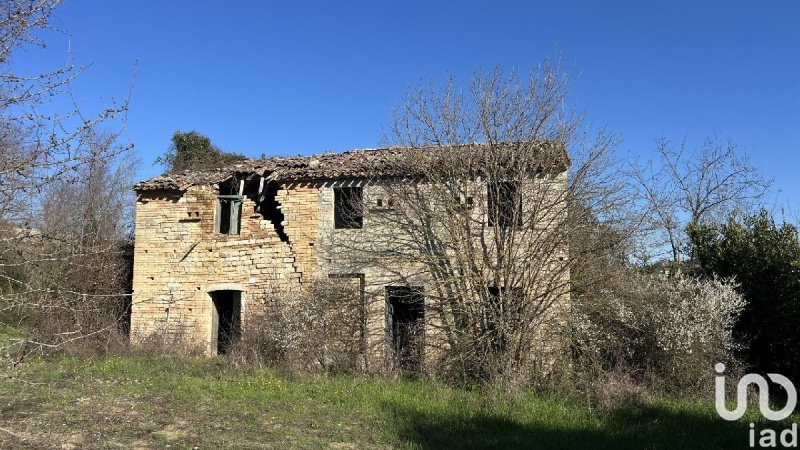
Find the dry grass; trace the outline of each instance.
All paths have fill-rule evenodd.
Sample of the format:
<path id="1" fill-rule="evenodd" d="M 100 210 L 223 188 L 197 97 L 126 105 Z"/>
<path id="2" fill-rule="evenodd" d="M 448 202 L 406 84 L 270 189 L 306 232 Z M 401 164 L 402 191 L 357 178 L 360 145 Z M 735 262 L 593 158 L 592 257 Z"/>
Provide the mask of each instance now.
<path id="1" fill-rule="evenodd" d="M 220 359 L 145 357 L 90 359 L 67 358 L 33 361 L 0 377 L 0 448 L 166 448 L 355 448 L 733 448 L 747 445 L 747 422 L 729 423 L 718 418 L 709 399 L 702 402 L 649 399 L 633 408 L 620 408 L 608 413 L 594 413 L 579 400 L 556 400 L 531 393 L 512 396 L 495 391 L 463 391 L 427 381 L 411 381 L 345 376 L 289 376 L 270 370 L 233 368 Z"/>

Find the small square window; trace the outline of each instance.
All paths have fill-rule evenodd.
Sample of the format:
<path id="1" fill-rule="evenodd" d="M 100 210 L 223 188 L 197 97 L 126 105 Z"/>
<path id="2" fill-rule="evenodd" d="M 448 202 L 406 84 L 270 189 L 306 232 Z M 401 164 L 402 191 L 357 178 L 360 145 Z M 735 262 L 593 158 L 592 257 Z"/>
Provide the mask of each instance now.
<path id="1" fill-rule="evenodd" d="M 394 205 L 394 201 L 390 198 L 380 197 L 382 198 L 377 198 L 375 201 L 375 206 L 377 210 L 388 210 L 393 209 Z"/>
<path id="2" fill-rule="evenodd" d="M 474 206 L 474 200 L 472 196 L 463 197 L 463 199 L 461 195 L 456 195 L 455 200 L 455 201 L 461 209 L 466 210 L 472 209 Z"/>

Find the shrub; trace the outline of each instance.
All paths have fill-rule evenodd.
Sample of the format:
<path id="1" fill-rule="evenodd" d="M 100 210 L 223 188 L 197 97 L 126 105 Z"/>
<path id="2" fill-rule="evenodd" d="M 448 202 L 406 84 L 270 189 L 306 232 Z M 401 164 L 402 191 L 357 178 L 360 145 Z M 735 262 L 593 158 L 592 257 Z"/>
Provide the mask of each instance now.
<path id="1" fill-rule="evenodd" d="M 360 365 L 359 357 L 361 353 L 360 340 L 360 298 L 357 292 L 332 280 L 316 280 L 307 291 L 295 294 L 269 296 L 265 301 L 264 312 L 249 318 L 244 325 L 241 339 L 227 352 L 226 356 L 233 364 L 248 364 L 273 366 L 292 371 L 356 371 Z"/>
<path id="2" fill-rule="evenodd" d="M 734 324 L 745 303 L 732 281 L 719 279 L 669 278 L 631 272 L 610 281 L 603 287 L 576 297 L 573 310 L 576 354 L 576 367 L 585 378 L 598 379 L 604 371 L 625 368 L 635 380 L 660 390 L 675 391 L 689 391 L 705 387 L 711 379 L 713 365 L 717 362 L 734 363 L 734 351 L 738 347 L 732 336 Z"/>
<path id="3" fill-rule="evenodd" d="M 800 344 L 800 330 L 796 325 L 800 317 L 800 278 L 797 271 L 800 266 L 800 237 L 796 226 L 788 223 L 780 223 L 763 209 L 759 214 L 741 217 L 733 215 L 725 224 L 694 226 L 689 231 L 692 247 L 692 267 L 699 275 L 707 277 L 734 277 L 740 285 L 739 290 L 747 301 L 747 305 L 736 325 L 733 335 L 751 339 L 742 356 L 753 369 L 760 372 L 776 372 L 795 379 L 800 378 L 800 361 L 797 357 L 797 349 Z"/>

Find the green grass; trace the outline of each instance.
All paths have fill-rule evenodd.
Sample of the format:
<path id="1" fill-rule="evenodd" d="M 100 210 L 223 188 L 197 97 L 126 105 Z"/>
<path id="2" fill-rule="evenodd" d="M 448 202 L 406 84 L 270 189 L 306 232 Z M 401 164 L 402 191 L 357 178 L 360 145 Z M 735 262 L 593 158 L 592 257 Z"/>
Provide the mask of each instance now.
<path id="1" fill-rule="evenodd" d="M 556 400 L 531 394 L 511 396 L 495 392 L 464 391 L 429 382 L 341 376 L 288 376 L 275 371 L 233 369 L 218 360 L 130 357 L 85 360 L 72 358 L 31 362 L 0 377 L 0 429 L 0 448 L 166 448 L 314 448 L 693 448 L 746 448 L 749 430 L 746 422 L 727 423 L 716 416 L 710 395 L 701 401 L 653 400 L 643 405 L 609 414 L 595 414 L 576 400 Z"/>
<path id="2" fill-rule="evenodd" d="M 8 346 L 12 344 L 12 339 L 19 338 L 23 338 L 24 334 L 18 330 L 9 326 L 3 324 L 1 319 L 0 321 L 0 349 Z"/>

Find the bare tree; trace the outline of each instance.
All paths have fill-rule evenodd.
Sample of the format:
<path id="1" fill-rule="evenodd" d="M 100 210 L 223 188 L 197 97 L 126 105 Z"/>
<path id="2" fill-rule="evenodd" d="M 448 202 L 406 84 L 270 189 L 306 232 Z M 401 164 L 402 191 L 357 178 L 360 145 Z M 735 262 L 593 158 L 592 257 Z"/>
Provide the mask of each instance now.
<path id="1" fill-rule="evenodd" d="M 621 203 L 626 200 L 626 188 L 614 174 L 620 169 L 612 155 L 617 139 L 602 132 L 588 140 L 579 116 L 566 109 L 567 81 L 559 66 L 545 63 L 523 78 L 517 72 L 477 71 L 465 92 L 452 77 L 441 90 L 432 85 L 410 91 L 405 102 L 395 112 L 387 143 L 402 146 L 394 169 L 406 175 L 372 179 L 363 184 L 363 206 L 363 230 L 333 233 L 329 250 L 340 261 L 349 261 L 352 272 L 368 271 L 367 279 L 378 279 L 380 285 L 395 284 L 424 290 L 426 328 L 425 347 L 434 347 L 443 359 L 437 367 L 458 377 L 502 381 L 529 379 L 535 366 L 545 372 L 556 354 L 563 354 L 564 340 L 558 335 L 567 321 L 570 269 L 581 255 L 568 245 L 581 229 L 595 228 L 601 219 L 610 226 L 621 224 Z M 620 245 L 624 238 L 613 242 L 587 239 L 581 251 Z M 575 149 L 569 176 L 564 172 L 571 163 L 564 146 Z"/>
<path id="2" fill-rule="evenodd" d="M 21 0 L 0 3 L 0 146 L 0 284 L 0 327 L 15 338 L 0 340 L 0 355 L 10 355 L 12 349 L 54 347 L 100 331 L 74 321 L 63 321 L 73 328 L 57 330 L 58 336 L 42 337 L 40 324 L 52 324 L 57 313 L 98 303 L 106 297 L 119 295 L 121 290 L 101 280 L 114 277 L 117 269 L 100 262 L 110 254 L 118 254 L 126 226 L 125 202 L 131 175 L 130 146 L 118 144 L 118 133 L 105 133 L 100 130 L 124 119 L 127 101 L 89 115 L 77 105 L 71 92 L 71 82 L 85 69 L 71 65 L 42 73 L 28 73 L 13 60 L 18 51 L 45 47 L 42 33 L 55 31 L 49 27 L 50 16 L 61 1 Z M 54 112 L 55 100 L 65 101 L 73 107 Z"/>
<path id="3" fill-rule="evenodd" d="M 732 141 L 721 141 L 716 138 L 707 138 L 698 146 L 691 148 L 685 140 L 676 145 L 664 137 L 656 142 L 657 150 L 655 161 L 649 161 L 646 165 L 631 164 L 633 178 L 638 185 L 639 197 L 642 207 L 647 213 L 646 230 L 650 231 L 648 245 L 653 251 L 666 246 L 674 263 L 680 263 L 687 243 L 686 228 L 692 225 L 723 220 L 736 209 L 747 211 L 767 194 L 772 184 L 772 180 L 764 178 Z"/>

